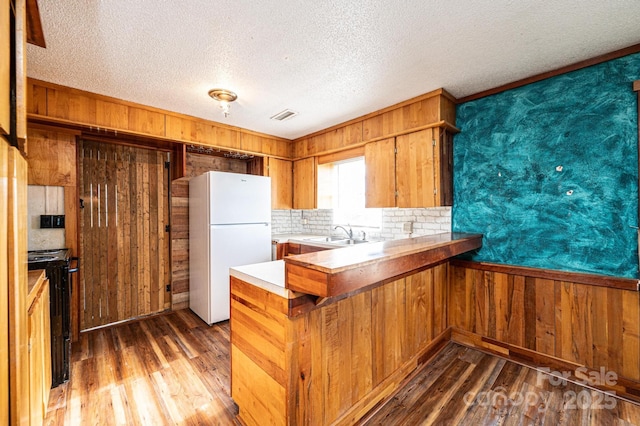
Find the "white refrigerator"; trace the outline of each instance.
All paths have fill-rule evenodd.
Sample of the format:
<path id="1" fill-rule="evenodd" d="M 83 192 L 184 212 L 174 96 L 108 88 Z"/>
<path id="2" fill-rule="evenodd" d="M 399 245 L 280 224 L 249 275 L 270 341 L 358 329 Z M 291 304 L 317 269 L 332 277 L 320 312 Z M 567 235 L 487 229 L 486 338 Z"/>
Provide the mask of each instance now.
<path id="1" fill-rule="evenodd" d="M 269 177 L 212 171 L 191 179 L 189 186 L 189 303 L 190 309 L 209 325 L 229 319 L 230 311 L 230 287 L 229 268 L 243 265 L 271 261 L 271 186 Z"/>

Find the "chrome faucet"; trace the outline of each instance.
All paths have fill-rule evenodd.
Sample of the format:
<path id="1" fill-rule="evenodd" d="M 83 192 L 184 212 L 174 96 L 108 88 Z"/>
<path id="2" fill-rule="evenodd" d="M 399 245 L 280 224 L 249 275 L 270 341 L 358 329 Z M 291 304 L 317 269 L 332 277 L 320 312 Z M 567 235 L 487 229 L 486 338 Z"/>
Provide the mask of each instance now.
<path id="1" fill-rule="evenodd" d="M 353 232 L 351 228 L 350 227 L 348 231 L 345 227 L 341 226 L 336 226 L 335 225 L 334 230 L 340 228 L 347 234 L 349 239 L 352 240 L 353 238 Z"/>

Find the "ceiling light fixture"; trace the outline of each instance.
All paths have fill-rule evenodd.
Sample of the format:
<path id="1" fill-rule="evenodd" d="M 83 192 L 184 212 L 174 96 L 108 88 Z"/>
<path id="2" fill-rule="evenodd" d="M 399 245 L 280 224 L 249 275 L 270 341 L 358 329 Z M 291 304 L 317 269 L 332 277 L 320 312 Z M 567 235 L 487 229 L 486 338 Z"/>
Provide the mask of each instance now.
<path id="1" fill-rule="evenodd" d="M 209 96 L 215 100 L 219 101 L 221 110 L 225 117 L 228 117 L 230 114 L 230 103 L 236 100 L 237 96 L 235 93 L 225 89 L 213 89 L 208 92 Z"/>

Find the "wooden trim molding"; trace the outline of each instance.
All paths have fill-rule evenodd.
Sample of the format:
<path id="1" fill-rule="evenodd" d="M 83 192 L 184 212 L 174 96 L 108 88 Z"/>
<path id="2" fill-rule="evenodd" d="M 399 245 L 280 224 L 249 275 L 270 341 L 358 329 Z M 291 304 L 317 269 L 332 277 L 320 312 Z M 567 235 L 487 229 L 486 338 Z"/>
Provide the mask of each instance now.
<path id="1" fill-rule="evenodd" d="M 364 144 L 358 144 L 358 146 L 338 151 L 334 153 L 319 155 L 317 163 L 319 165 L 341 161 L 364 156 Z"/>
<path id="2" fill-rule="evenodd" d="M 640 52 L 640 44 L 636 44 L 631 46 L 581 61 L 550 71 L 546 72 L 522 79 L 464 97 L 458 99 L 457 102 L 459 104 L 482 98 L 549 78 L 584 68 L 632 54 Z"/>
<path id="3" fill-rule="evenodd" d="M 560 281 L 568 282 L 633 291 L 640 291 L 640 280 L 574 272 L 559 271 L 518 266 L 496 264 L 492 263 L 468 261 L 457 259 L 453 259 L 450 263 L 451 265 L 465 268 L 516 275 Z"/>
<path id="4" fill-rule="evenodd" d="M 27 38 L 27 42 L 34 45 L 44 48 L 46 48 L 45 38 L 40 14 L 37 0 L 26 0 Z"/>

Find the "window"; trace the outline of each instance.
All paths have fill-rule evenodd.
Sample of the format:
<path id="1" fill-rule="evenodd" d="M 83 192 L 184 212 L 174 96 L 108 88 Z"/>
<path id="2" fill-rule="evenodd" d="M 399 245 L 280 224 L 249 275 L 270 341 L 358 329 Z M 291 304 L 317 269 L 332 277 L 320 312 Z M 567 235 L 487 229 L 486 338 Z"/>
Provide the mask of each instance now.
<path id="1" fill-rule="evenodd" d="M 365 166 L 364 157 L 357 157 L 325 164 L 318 165 L 318 208 L 333 209 L 333 223 L 337 224 L 366 227 L 374 227 L 379 228 L 381 224 L 381 209 L 365 209 Z"/>

